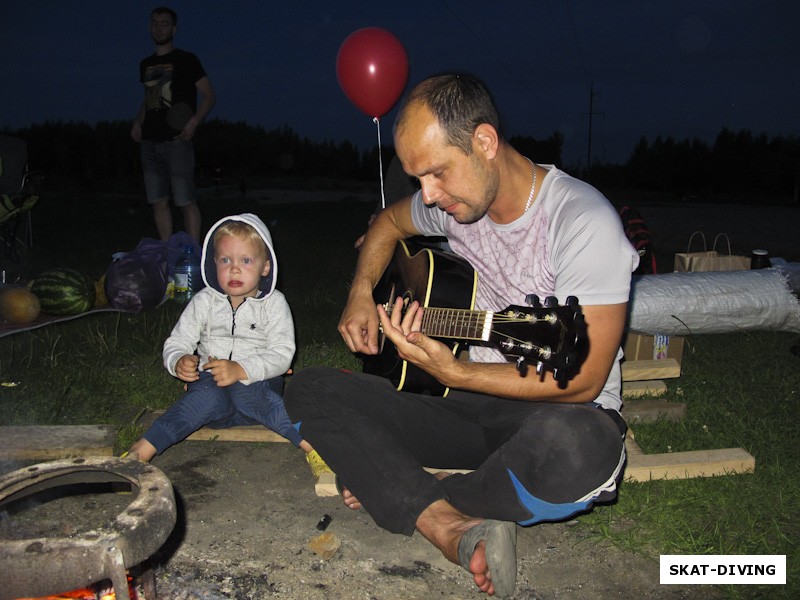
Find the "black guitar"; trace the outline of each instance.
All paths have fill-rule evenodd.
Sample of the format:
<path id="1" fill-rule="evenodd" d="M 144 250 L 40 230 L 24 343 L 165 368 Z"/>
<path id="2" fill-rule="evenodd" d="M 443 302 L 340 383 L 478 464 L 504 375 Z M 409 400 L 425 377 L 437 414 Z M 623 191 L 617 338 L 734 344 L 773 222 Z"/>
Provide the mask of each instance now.
<path id="1" fill-rule="evenodd" d="M 536 373 L 542 376 L 545 369 L 551 370 L 556 381 L 563 385 L 577 372 L 587 349 L 584 318 L 576 297 L 569 297 L 565 306 L 559 306 L 555 297 L 548 297 L 542 304 L 534 294 L 527 298 L 531 306 L 510 306 L 499 312 L 473 310 L 477 285 L 477 275 L 467 261 L 453 254 L 423 247 L 412 256 L 409 246 L 400 241 L 391 262 L 374 292 L 374 299 L 391 311 L 397 296 L 402 297 L 404 307 L 416 300 L 423 306 L 422 332 L 431 337 L 441 338 L 458 355 L 461 340 L 496 347 L 510 360 L 516 361 L 520 374 L 525 375 L 528 364 L 536 364 Z M 364 356 L 364 372 L 389 378 L 398 390 L 446 396 L 448 389 L 424 371 L 400 358 L 390 340 L 381 334 L 379 355 Z"/>

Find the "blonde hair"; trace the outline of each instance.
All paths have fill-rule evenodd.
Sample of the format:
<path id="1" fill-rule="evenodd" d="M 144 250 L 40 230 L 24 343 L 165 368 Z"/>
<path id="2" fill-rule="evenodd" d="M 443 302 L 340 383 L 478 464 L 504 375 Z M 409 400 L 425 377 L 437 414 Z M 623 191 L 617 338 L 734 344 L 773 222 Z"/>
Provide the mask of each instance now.
<path id="1" fill-rule="evenodd" d="M 264 256 L 269 260 L 270 256 L 263 238 L 253 226 L 247 223 L 240 221 L 231 220 L 224 223 L 216 229 L 213 236 L 213 240 L 215 247 L 220 239 L 225 236 L 232 236 L 243 240 L 256 242 Z"/>

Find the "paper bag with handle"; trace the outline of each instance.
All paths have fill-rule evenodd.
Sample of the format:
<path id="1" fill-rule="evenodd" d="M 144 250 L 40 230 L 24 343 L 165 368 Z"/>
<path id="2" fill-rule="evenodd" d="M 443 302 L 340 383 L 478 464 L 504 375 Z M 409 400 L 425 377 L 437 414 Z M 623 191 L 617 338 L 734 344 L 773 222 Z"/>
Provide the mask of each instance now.
<path id="1" fill-rule="evenodd" d="M 674 272 L 704 272 L 745 270 L 750 269 L 750 256 L 732 255 L 729 237 L 724 233 L 719 233 L 715 238 L 713 248 L 708 251 L 704 234 L 697 230 L 690 237 L 686 253 L 676 253 L 674 261 Z M 703 251 L 691 251 L 693 239 L 698 233 L 703 241 Z M 717 251 L 717 245 L 722 237 L 727 243 L 727 254 L 722 254 Z"/>

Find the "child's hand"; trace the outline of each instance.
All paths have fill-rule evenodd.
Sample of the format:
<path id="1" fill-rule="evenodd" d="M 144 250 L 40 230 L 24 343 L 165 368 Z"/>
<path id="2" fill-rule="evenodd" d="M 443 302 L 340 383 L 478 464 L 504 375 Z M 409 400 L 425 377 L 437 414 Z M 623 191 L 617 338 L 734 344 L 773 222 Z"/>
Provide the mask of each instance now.
<path id="1" fill-rule="evenodd" d="M 203 370 L 210 372 L 218 386 L 223 387 L 229 386 L 236 382 L 247 378 L 247 375 L 243 368 L 237 362 L 224 359 L 218 359 L 214 357 L 209 357 L 209 362 L 203 365 Z"/>
<path id="2" fill-rule="evenodd" d="M 175 368 L 176 374 L 179 379 L 185 382 L 193 382 L 199 379 L 198 369 L 199 357 L 195 355 L 184 354 L 178 361 Z"/>

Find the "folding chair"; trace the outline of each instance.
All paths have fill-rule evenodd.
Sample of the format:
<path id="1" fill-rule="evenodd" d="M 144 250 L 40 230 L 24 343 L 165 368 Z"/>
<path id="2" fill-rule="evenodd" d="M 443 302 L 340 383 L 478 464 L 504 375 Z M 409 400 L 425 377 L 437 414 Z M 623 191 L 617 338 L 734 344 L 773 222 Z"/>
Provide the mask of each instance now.
<path id="1" fill-rule="evenodd" d="M 20 248 L 33 248 L 33 236 L 31 210 L 39 200 L 39 192 L 43 178 L 41 173 L 27 171 L 27 146 L 24 141 L 14 137 L 0 134 L 0 247 L 3 257 L 16 263 L 21 261 Z"/>

